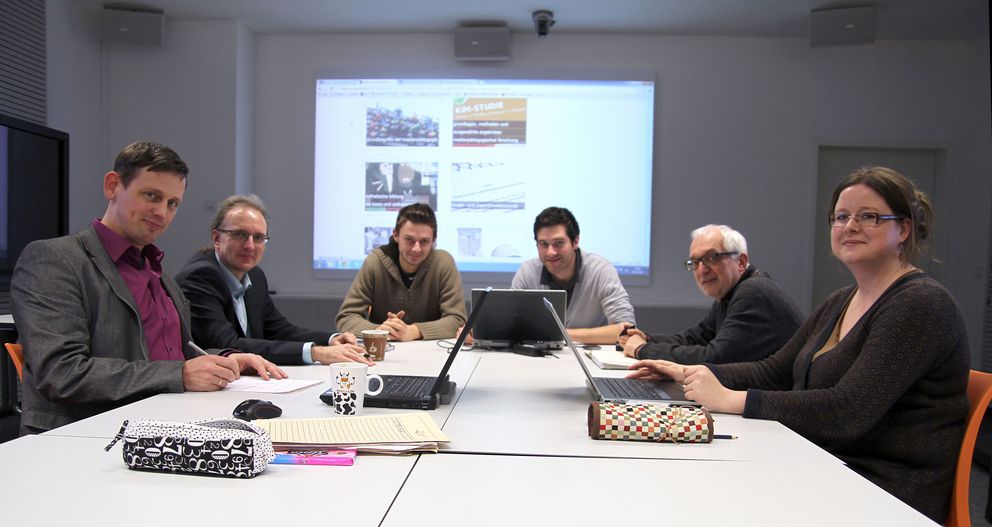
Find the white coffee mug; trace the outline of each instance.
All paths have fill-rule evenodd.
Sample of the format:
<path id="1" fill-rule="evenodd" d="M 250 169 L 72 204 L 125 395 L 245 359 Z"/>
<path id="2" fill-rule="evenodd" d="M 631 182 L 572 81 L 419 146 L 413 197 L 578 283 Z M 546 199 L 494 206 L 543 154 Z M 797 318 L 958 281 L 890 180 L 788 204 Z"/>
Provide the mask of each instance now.
<path id="1" fill-rule="evenodd" d="M 335 413 L 341 415 L 358 415 L 364 403 L 365 394 L 376 395 L 382 391 L 384 384 L 380 376 L 368 373 L 368 365 L 355 362 L 344 362 L 342 363 L 334 363 L 330 365 Z M 379 383 L 378 389 L 374 391 L 368 391 L 368 383 L 369 379 L 377 379 Z"/>

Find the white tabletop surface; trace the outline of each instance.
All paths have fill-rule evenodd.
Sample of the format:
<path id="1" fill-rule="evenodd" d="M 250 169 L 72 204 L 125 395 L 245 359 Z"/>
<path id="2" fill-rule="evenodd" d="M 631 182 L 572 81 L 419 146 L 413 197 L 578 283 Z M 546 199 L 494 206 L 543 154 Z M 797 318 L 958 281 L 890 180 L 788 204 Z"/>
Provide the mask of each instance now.
<path id="1" fill-rule="evenodd" d="M 416 461 L 417 456 L 359 456 L 352 467 L 271 465 L 253 480 L 138 471 L 127 469 L 123 462 L 119 443 L 108 453 L 102 449 L 110 442 L 105 439 L 51 436 L 43 435 L 25 437 L 3 444 L 0 450 L 0 464 L 4 474 L 0 479 L 0 511 L 7 526 L 215 526 L 374 526 L 379 524 Z"/>
<path id="2" fill-rule="evenodd" d="M 283 409 L 283 418 L 334 417 L 333 408 L 320 400 L 319 395 L 330 388 L 330 366 L 313 365 L 308 366 L 283 366 L 291 378 L 324 379 L 321 384 L 286 394 L 263 394 L 225 390 L 214 392 L 190 392 L 175 394 L 161 394 L 49 431 L 44 435 L 52 435 L 109 438 L 116 434 L 124 420 L 139 420 L 143 419 L 184 422 L 221 417 L 230 417 L 234 408 L 244 399 L 257 398 L 268 400 Z M 400 346 L 387 353 L 385 360 L 370 368 L 369 372 L 383 374 L 438 375 L 449 354 L 433 342 L 419 342 Z M 478 355 L 467 353 L 457 355 L 449 373 L 450 378 L 458 384 L 454 402 L 459 397 L 479 360 Z M 443 427 L 454 405 L 449 403 L 429 412 L 439 426 Z M 398 413 L 403 410 L 376 408 L 367 408 L 362 410 L 366 415 Z"/>
<path id="3" fill-rule="evenodd" d="M 935 526 L 932 521 L 838 463 L 719 462 L 475 455 L 424 455 L 420 459 L 382 524 L 386 526 L 505 526 L 509 525 L 586 526 L 686 525 L 691 526 L 880 526 Z"/>
<path id="4" fill-rule="evenodd" d="M 585 384 L 585 377 L 571 352 L 557 352 L 556 357 L 534 358 L 503 352 L 477 352 L 482 358 L 443 429 L 453 441 L 444 446 L 445 451 L 469 453 L 604 457 L 757 461 L 810 461 L 840 463 L 836 458 L 777 422 L 743 418 L 737 415 L 713 414 L 715 434 L 737 436 L 733 440 L 715 440 L 709 444 L 681 444 L 592 440 L 587 433 L 587 412 L 593 397 Z M 594 376 L 624 376 L 624 371 L 599 369 L 589 361 Z"/>
<path id="5" fill-rule="evenodd" d="M 839 461 L 779 423 L 715 414 L 716 433 L 738 435 L 738 439 L 684 445 L 592 440 L 586 433 L 586 412 L 592 398 L 578 364 L 570 353 L 539 359 L 498 352 L 470 352 L 459 354 L 450 373 L 459 386 L 454 402 L 429 413 L 454 441 L 435 456 L 359 456 L 354 467 L 273 466 L 253 480 L 136 472 L 124 468 L 119 446 L 107 454 L 102 449 L 126 419 L 193 420 L 227 416 L 239 401 L 260 395 L 229 391 L 159 395 L 37 436 L 22 438 L 0 445 L 0 505 L 6 525 L 230 525 L 455 525 L 607 525 L 611 524 L 768 525 L 933 525 L 929 520 L 846 468 Z M 448 354 L 431 342 L 400 344 L 372 372 L 436 376 Z M 285 417 L 331 416 L 331 409 L 316 397 L 330 385 L 325 383 L 289 394 L 263 395 L 283 408 Z M 328 366 L 288 367 L 292 377 L 329 379 Z M 623 371 L 594 371 L 597 376 L 623 375 Z M 398 410 L 366 409 L 368 413 L 390 413 Z"/>

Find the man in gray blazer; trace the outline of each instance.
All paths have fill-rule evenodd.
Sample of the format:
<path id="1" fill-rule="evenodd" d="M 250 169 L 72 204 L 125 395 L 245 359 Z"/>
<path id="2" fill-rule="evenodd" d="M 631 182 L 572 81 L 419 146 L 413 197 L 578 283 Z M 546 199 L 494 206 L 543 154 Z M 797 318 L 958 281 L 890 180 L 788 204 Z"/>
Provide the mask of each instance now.
<path id="1" fill-rule="evenodd" d="M 158 393 L 219 390 L 248 370 L 254 370 L 263 378 L 285 378 L 285 372 L 257 355 L 237 353 L 204 354 L 190 342 L 190 306 L 172 278 L 161 270 L 162 251 L 152 243 L 168 228 L 176 213 L 186 187 L 187 166 L 172 149 L 155 143 L 139 142 L 127 146 L 116 158 L 114 170 L 104 175 L 103 190 L 109 204 L 103 217 L 75 235 L 33 242 L 24 249 L 14 269 L 11 290 L 14 317 L 24 351 L 21 433 L 40 433 Z"/>

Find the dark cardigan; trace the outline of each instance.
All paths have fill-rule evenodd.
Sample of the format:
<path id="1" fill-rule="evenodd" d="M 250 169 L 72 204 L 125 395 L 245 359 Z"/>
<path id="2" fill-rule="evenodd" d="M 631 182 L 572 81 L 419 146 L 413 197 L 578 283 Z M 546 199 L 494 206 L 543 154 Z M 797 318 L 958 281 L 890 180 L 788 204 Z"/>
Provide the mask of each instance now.
<path id="1" fill-rule="evenodd" d="M 922 272 L 898 279 L 871 307 L 834 349 L 811 361 L 813 354 L 822 347 L 855 287 L 841 289 L 821 304 L 784 348 L 762 361 L 710 367 L 728 389 L 748 389 L 744 417 L 775 419 L 843 460 L 850 468 L 939 523 L 946 521 L 957 456 L 963 435 L 968 405 L 966 393 L 969 367 L 969 349 L 965 325 L 960 310 L 948 290 Z"/>
<path id="2" fill-rule="evenodd" d="M 765 273 L 750 265 L 737 283 L 720 301 L 715 301 L 706 317 L 694 326 L 681 333 L 669 334 L 652 334 L 649 341 L 637 350 L 637 359 L 662 359 L 684 364 L 714 363 L 718 364 L 758 360 L 770 355 L 783 346 L 795 333 L 803 321 L 803 313 L 791 298 Z"/>

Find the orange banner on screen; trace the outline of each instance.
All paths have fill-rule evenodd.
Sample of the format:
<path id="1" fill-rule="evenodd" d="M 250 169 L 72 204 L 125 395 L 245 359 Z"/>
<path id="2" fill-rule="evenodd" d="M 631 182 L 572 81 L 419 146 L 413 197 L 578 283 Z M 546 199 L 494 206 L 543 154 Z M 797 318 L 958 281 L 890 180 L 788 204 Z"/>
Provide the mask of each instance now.
<path id="1" fill-rule="evenodd" d="M 453 111 L 453 147 L 521 146 L 526 144 L 527 98 L 460 98 L 454 100 Z"/>

